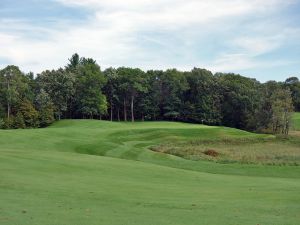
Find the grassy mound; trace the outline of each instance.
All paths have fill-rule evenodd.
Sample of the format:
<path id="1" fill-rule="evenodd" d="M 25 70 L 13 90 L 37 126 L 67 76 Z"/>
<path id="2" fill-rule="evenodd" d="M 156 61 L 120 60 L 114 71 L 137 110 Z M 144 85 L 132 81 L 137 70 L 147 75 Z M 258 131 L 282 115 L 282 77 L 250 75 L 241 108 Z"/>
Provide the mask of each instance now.
<path id="1" fill-rule="evenodd" d="M 300 131 L 300 112 L 297 112 L 296 114 L 295 112 L 292 118 L 292 125 L 295 130 Z"/>
<path id="2" fill-rule="evenodd" d="M 156 224 L 160 225 L 177 224 L 258 224 L 271 225 L 278 224 L 293 225 L 299 223 L 300 173 L 299 166 L 282 166 L 248 165 L 237 163 L 223 164 L 206 161 L 194 161 L 149 150 L 149 146 L 155 146 L 167 143 L 192 143 L 222 140 L 248 141 L 265 140 L 273 137 L 254 134 L 229 128 L 204 126 L 191 124 L 160 122 L 130 123 L 115 123 L 84 120 L 79 121 L 69 120 L 59 122 L 48 128 L 42 129 L 0 131 L 0 224 L 12 225 L 17 224 L 33 225 L 62 224 L 103 224 L 112 225 Z"/>

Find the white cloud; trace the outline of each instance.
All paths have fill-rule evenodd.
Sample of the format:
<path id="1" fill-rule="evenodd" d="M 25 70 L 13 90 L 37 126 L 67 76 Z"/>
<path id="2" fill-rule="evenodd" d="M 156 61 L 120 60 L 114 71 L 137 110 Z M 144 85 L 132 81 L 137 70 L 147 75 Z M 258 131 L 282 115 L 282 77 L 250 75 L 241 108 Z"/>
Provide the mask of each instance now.
<path id="1" fill-rule="evenodd" d="M 108 20 L 113 22 L 121 20 L 124 22 L 130 23 L 134 26 L 140 26 L 144 24 L 155 26 L 164 26 L 169 25 L 180 26 L 192 23 L 203 23 L 211 20 L 224 18 L 225 17 L 244 15 L 248 13 L 257 13 L 269 11 L 283 4 L 281 0 L 267 0 L 263 1 L 255 0 L 250 1 L 244 0 L 233 0 L 229 1 L 225 0 L 213 0 L 209 1 L 197 0 L 128 0 L 127 1 L 121 0 L 84 0 L 55 0 L 69 6 L 77 6 L 89 8 L 97 12 L 99 18 Z M 291 0 L 287 0 L 284 4 L 288 4 L 292 2 Z"/>
<path id="2" fill-rule="evenodd" d="M 300 29 L 282 28 L 279 34 L 266 36 L 260 36 L 261 32 L 256 36 L 240 36 L 228 42 L 230 49 L 227 53 L 222 52 L 218 54 L 215 60 L 205 66 L 215 72 L 222 72 L 245 71 L 250 69 L 259 68 L 272 68 L 282 66 L 297 64 L 299 63 L 299 60 L 262 60 L 261 56 L 258 60 L 256 56 L 260 56 L 264 54 L 267 54 L 283 46 L 288 40 L 292 42 L 297 40 L 300 36 Z M 257 27 L 253 29 L 257 29 Z"/>
<path id="3" fill-rule="evenodd" d="M 273 61 L 268 60 L 264 61 L 260 60 L 257 60 L 253 57 L 246 54 L 220 54 L 217 59 L 210 64 L 206 65 L 206 69 L 207 68 L 214 72 L 233 72 L 238 73 L 249 70 L 249 69 L 258 68 L 264 69 L 273 68 L 277 68 L 281 66 L 286 66 L 299 64 L 298 60 L 294 61 L 286 60 L 271 60 Z"/>
<path id="4" fill-rule="evenodd" d="M 248 37 L 238 36 L 230 42 L 231 48 L 237 48 L 236 52 L 226 52 L 220 55 L 219 59 L 209 63 L 199 62 L 196 55 L 189 55 L 189 48 L 182 53 L 180 47 L 189 41 L 191 49 L 195 44 L 203 45 L 207 44 L 194 39 L 188 40 L 189 36 L 185 32 L 189 30 L 203 36 L 209 42 L 211 38 L 208 30 L 213 29 L 217 31 L 220 27 L 233 23 L 253 15 L 267 15 L 279 9 L 285 5 L 294 1 L 267 0 L 263 1 L 234 0 L 230 1 L 224 0 L 201 1 L 197 0 L 112 0 L 54 0 L 60 3 L 72 7 L 83 7 L 89 10 L 90 15 L 84 23 L 75 24 L 68 21 L 58 21 L 55 27 L 44 27 L 23 21 L 10 21 L 10 23 L 0 23 L 0 40 L 1 46 L 0 57 L 5 58 L 27 71 L 39 72 L 44 69 L 55 68 L 66 64 L 66 59 L 76 52 L 81 55 L 95 58 L 103 66 L 139 66 L 147 69 L 173 67 L 185 68 L 190 67 L 191 61 L 200 63 L 193 66 L 210 65 L 214 71 L 227 71 L 229 64 L 235 65 L 232 69 L 242 68 L 246 69 L 258 66 L 251 57 L 277 48 L 285 39 L 281 36 L 263 38 L 259 37 Z M 155 31 L 165 34 L 168 38 L 162 40 L 154 36 Z M 160 46 L 158 50 L 149 50 L 145 44 L 155 44 Z M 140 34 L 146 32 L 151 34 L 142 40 Z M 172 37 L 177 37 L 178 43 L 169 42 Z M 176 61 L 168 57 L 177 53 L 178 54 Z M 38 34 L 45 37 L 32 38 Z M 180 36 L 184 36 L 184 40 L 180 40 Z M 184 61 L 180 62 L 181 56 Z"/>
<path id="5" fill-rule="evenodd" d="M 229 72 L 233 71 L 244 70 L 252 68 L 258 65 L 251 59 L 251 58 L 244 54 L 222 54 L 218 56 L 218 57 L 211 65 L 207 65 L 208 68 L 215 72 Z"/>
<path id="6" fill-rule="evenodd" d="M 240 51 L 246 52 L 251 55 L 254 56 L 266 53 L 271 51 L 281 46 L 282 42 L 284 41 L 284 37 L 281 35 L 276 35 L 278 36 L 262 37 L 240 37 L 236 39 L 232 42 L 233 47 L 237 47 Z"/>

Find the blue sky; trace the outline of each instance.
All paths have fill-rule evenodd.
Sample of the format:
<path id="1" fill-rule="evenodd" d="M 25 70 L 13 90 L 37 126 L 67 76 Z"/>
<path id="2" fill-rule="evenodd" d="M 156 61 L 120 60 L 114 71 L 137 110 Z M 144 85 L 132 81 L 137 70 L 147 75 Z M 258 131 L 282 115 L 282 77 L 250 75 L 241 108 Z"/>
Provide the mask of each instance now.
<path id="1" fill-rule="evenodd" d="M 263 82 L 269 80 L 284 80 L 290 76 L 300 76 L 300 0 L 214 0 L 208 1 L 192 0 L 55 0 L 0 0 L 0 69 L 11 63 L 17 65 L 25 72 L 32 71 L 39 74 L 42 70 L 63 67 L 72 54 L 76 52 L 82 56 L 95 58 L 102 68 L 124 66 L 139 67 L 145 70 L 150 69 L 158 69 L 177 68 L 181 70 L 189 70 L 194 67 L 206 68 L 216 72 L 232 72 L 257 79 Z"/>

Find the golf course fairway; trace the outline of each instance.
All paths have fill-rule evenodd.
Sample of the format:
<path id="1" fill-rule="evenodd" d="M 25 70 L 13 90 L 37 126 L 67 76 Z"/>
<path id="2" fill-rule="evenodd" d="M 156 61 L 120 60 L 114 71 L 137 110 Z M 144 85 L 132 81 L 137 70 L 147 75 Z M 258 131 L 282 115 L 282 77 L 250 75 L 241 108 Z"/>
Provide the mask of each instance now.
<path id="1" fill-rule="evenodd" d="M 300 166 L 229 163 L 220 163 L 204 160 L 194 161 L 149 150 L 154 146 L 167 142 L 196 141 L 215 141 L 219 139 L 242 140 L 273 139 L 272 135 L 259 135 L 231 128 L 169 122 L 149 122 L 123 123 L 92 120 L 62 120 L 47 128 L 22 130 L 0 130 L 0 224 L 8 225 L 173 225 L 300 225 Z"/>

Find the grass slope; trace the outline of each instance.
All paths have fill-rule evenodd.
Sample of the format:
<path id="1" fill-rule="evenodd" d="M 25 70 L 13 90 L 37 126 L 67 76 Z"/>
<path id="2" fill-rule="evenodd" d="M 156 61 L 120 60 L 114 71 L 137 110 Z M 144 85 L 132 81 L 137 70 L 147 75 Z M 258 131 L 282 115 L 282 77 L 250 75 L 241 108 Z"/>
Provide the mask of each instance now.
<path id="1" fill-rule="evenodd" d="M 298 131 L 300 131 L 300 112 L 297 112 L 296 114 L 295 112 L 292 118 L 292 121 L 294 129 Z"/>
<path id="2" fill-rule="evenodd" d="M 166 225 L 171 224 L 229 224 L 294 225 L 300 223 L 300 169 L 295 166 L 274 166 L 231 164 L 220 164 L 204 161 L 191 161 L 173 156 L 150 151 L 146 147 L 166 141 L 221 139 L 256 139 L 268 137 L 228 128 L 212 127 L 179 123 L 158 122 L 134 123 L 116 123 L 92 121 L 74 121 L 70 120 L 57 123 L 46 129 L 0 131 L 0 224 L 13 225 L 17 224 L 34 225 L 70 224 L 74 225 L 89 224 L 121 225 L 148 224 Z"/>

